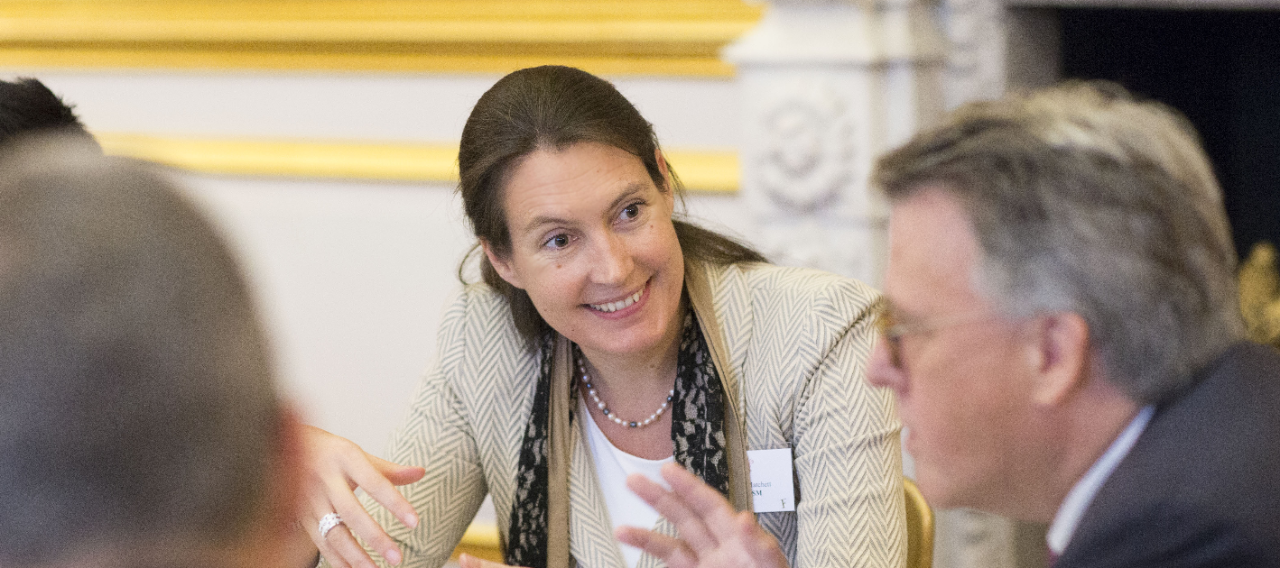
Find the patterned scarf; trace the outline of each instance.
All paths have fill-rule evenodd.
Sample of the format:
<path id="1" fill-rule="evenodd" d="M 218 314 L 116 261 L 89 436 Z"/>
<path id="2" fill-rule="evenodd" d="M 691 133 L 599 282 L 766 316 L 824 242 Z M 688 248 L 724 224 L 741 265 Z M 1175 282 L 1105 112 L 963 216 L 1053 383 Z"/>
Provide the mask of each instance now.
<path id="1" fill-rule="evenodd" d="M 724 413 L 724 392 L 705 340 L 690 309 L 684 320 L 678 356 L 674 396 L 672 406 L 672 435 L 675 461 L 724 494 L 729 493 L 729 467 L 725 454 Z M 541 345 L 541 368 L 531 415 L 520 453 L 515 497 L 510 517 L 509 542 L 504 561 L 509 565 L 531 568 L 564 568 L 546 566 L 548 534 L 547 506 L 549 477 L 547 464 L 548 446 L 548 415 L 553 358 L 556 336 L 551 332 Z"/>

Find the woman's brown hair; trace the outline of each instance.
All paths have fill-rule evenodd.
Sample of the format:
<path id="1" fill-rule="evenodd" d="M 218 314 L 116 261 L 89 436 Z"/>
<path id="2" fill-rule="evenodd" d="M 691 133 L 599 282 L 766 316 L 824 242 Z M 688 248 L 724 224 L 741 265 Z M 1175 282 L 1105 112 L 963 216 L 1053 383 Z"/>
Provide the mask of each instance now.
<path id="1" fill-rule="evenodd" d="M 460 192 L 466 214 L 477 238 L 488 244 L 494 253 L 503 257 L 511 253 L 511 239 L 505 216 L 503 189 L 510 171 L 521 159 L 539 149 L 562 150 L 581 142 L 597 142 L 622 149 L 638 157 L 659 189 L 674 192 L 683 199 L 684 189 L 673 171 L 668 168 L 672 182 L 669 187 L 657 159 L 658 142 L 651 125 L 611 83 L 579 69 L 561 66 L 542 66 L 515 71 L 501 79 L 480 98 L 464 126 L 459 150 Z M 681 220 L 673 220 L 682 251 L 687 260 L 724 264 L 766 261 L 759 253 L 727 237 Z M 507 299 L 517 331 L 531 345 L 550 329 L 524 291 L 510 285 L 499 276 L 483 253 L 478 255 L 483 282 Z M 468 262 L 472 255 L 468 255 L 459 268 L 460 280 Z"/>

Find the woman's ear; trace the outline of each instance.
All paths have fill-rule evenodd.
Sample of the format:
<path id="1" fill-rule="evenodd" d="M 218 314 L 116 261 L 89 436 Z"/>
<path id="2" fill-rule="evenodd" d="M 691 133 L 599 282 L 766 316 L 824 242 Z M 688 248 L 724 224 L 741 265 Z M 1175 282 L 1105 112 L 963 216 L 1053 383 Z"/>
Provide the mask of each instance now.
<path id="1" fill-rule="evenodd" d="M 672 191 L 674 187 L 667 162 L 660 148 L 655 148 L 655 157 L 659 170 L 664 181 L 665 189 L 668 191 Z"/>
<path id="2" fill-rule="evenodd" d="M 662 192 L 673 214 L 674 213 L 675 191 L 675 186 L 666 160 L 660 148 L 655 148 L 655 157 L 659 170 L 664 181 L 664 187 Z"/>
<path id="3" fill-rule="evenodd" d="M 1036 318 L 1034 331 L 1035 339 L 1032 346 L 1032 365 L 1037 377 L 1034 395 L 1036 402 L 1042 405 L 1055 406 L 1062 404 L 1075 392 L 1084 387 L 1091 367 L 1088 324 L 1080 315 L 1073 312 L 1056 312 Z"/>
<path id="4" fill-rule="evenodd" d="M 503 256 L 496 253 L 487 241 L 481 239 L 481 245 L 485 255 L 489 262 L 501 278 L 513 287 L 520 289 L 524 288 L 509 258 Z"/>

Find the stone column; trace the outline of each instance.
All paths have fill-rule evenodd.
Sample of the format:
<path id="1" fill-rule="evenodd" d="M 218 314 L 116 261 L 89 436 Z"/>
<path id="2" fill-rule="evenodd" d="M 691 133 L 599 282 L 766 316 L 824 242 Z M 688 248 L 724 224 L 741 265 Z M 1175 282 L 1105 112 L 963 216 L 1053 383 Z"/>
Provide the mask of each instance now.
<path id="1" fill-rule="evenodd" d="M 724 50 L 725 59 L 736 65 L 743 102 L 742 195 L 754 217 L 753 243 L 778 264 L 814 267 L 880 284 L 885 263 L 887 209 L 882 197 L 869 185 L 869 174 L 876 156 L 898 145 L 949 108 L 967 100 L 998 96 L 1004 89 L 1002 60 L 987 60 L 992 52 L 1003 56 L 999 0 L 945 0 L 942 6 L 930 0 L 771 0 L 758 27 Z M 983 514 L 962 511 L 939 514 L 935 566 L 942 568 L 1011 568 L 1016 565 L 1013 522 Z M 911 471 L 910 456 L 905 456 L 907 473 Z"/>
<path id="2" fill-rule="evenodd" d="M 741 195 L 750 206 L 758 231 L 753 240 L 777 263 L 815 267 L 878 284 L 884 265 L 885 208 L 881 198 L 868 187 L 868 175 L 876 155 L 906 140 L 919 126 L 935 118 L 943 108 L 944 40 L 934 21 L 936 6 L 911 0 L 772 0 L 758 27 L 724 50 L 726 59 L 737 66 L 745 119 L 741 154 L 744 171 Z"/>
<path id="3" fill-rule="evenodd" d="M 940 13 L 949 46 L 947 57 L 944 92 L 948 109 L 973 100 L 999 98 L 1006 90 L 1006 8 L 1001 0 L 941 0 Z"/>

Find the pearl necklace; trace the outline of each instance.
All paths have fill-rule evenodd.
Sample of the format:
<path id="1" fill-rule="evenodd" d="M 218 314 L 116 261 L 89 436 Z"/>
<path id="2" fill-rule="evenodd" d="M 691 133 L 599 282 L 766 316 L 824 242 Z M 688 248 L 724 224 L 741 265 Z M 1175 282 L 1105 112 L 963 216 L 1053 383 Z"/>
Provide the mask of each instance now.
<path id="1" fill-rule="evenodd" d="M 580 351 L 575 350 L 575 359 L 581 379 L 587 393 L 605 416 L 616 424 L 631 428 L 641 428 L 649 425 L 656 421 L 665 411 L 669 406 L 674 396 L 674 389 L 670 390 L 664 401 L 655 412 L 643 421 L 628 421 L 619 417 L 608 408 L 605 402 L 600 399 L 585 367 Z"/>

